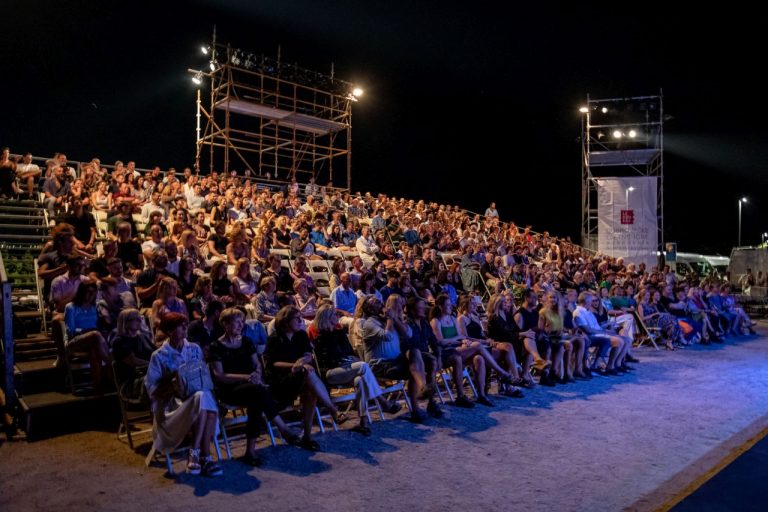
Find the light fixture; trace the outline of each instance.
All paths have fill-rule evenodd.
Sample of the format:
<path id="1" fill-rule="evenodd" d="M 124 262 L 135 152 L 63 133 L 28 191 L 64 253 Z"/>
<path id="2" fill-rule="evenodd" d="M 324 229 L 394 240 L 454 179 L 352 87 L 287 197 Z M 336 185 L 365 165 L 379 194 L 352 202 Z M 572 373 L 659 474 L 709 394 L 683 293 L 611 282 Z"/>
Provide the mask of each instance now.
<path id="1" fill-rule="evenodd" d="M 629 137 L 631 138 L 635 138 L 637 134 L 638 133 L 634 130 L 630 130 L 628 133 Z"/>
<path id="2" fill-rule="evenodd" d="M 622 132 L 618 130 L 615 130 L 612 135 L 613 135 L 614 138 L 619 139 L 623 136 Z"/>
<path id="3" fill-rule="evenodd" d="M 358 98 L 363 95 L 364 92 L 362 88 L 357 87 L 353 89 L 352 94 L 354 97 Z"/>
<path id="4" fill-rule="evenodd" d="M 588 113 L 589 111 L 588 107 L 584 106 L 583 106 L 579 108 L 579 112 L 584 113 Z"/>
<path id="5" fill-rule="evenodd" d="M 209 53 L 209 47 L 208 47 L 204 45 L 202 46 L 201 47 L 201 51 L 203 54 L 204 55 L 208 55 Z"/>
<path id="6" fill-rule="evenodd" d="M 200 85 L 202 82 L 203 75 L 201 71 L 199 71 L 193 76 L 192 80 L 196 85 Z"/>
<path id="7" fill-rule="evenodd" d="M 608 112 L 608 108 L 606 107 L 602 107 L 601 112 L 604 114 Z"/>
<path id="8" fill-rule="evenodd" d="M 626 189 L 630 192 L 634 191 L 635 189 L 635 187 L 631 186 Z"/>
<path id="9" fill-rule="evenodd" d="M 745 203 L 749 202 L 748 201 L 746 197 L 742 197 L 740 200 L 741 202 Z"/>
<path id="10" fill-rule="evenodd" d="M 211 71 L 215 71 L 216 69 L 216 62 L 213 60 L 211 60 L 209 64 L 209 66 Z"/>

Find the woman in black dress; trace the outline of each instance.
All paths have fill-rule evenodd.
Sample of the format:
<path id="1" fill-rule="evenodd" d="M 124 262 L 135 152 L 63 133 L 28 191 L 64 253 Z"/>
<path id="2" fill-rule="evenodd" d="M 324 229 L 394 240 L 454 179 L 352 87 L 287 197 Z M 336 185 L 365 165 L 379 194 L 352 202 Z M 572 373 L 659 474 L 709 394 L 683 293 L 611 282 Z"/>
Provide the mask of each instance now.
<path id="1" fill-rule="evenodd" d="M 258 466 L 261 462 L 256 452 L 259 429 L 262 413 L 277 426 L 285 440 L 291 444 L 298 444 L 299 437 L 289 429 L 278 414 L 279 408 L 272 396 L 269 387 L 263 382 L 263 369 L 253 341 L 249 338 L 242 335 L 245 319 L 244 315 L 239 309 L 229 308 L 221 313 L 219 320 L 225 332 L 220 338 L 212 343 L 209 350 L 209 358 L 219 399 L 226 404 L 247 407 L 246 439 L 247 438 L 246 452 L 241 460 L 251 465 Z"/>

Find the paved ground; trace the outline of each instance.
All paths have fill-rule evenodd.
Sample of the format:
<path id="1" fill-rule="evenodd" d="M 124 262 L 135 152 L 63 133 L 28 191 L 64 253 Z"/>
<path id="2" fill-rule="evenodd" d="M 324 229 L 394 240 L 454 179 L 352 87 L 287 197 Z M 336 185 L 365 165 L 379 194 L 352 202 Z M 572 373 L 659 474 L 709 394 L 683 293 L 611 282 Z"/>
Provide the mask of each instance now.
<path id="1" fill-rule="evenodd" d="M 599 378 L 587 383 L 531 390 L 523 400 L 497 399 L 497 408 L 451 409 L 449 418 L 417 427 L 399 419 L 374 424 L 374 436 L 367 440 L 347 431 L 317 436 L 324 451 L 315 455 L 285 445 L 261 451 L 267 463 L 257 470 L 226 460 L 224 477 L 212 479 L 182 475 L 173 480 L 165 479 L 161 467 L 144 468 L 142 456 L 135 454 L 108 432 L 85 432 L 32 443 L 7 443 L 0 447 L 0 511 L 38 510 L 184 510 L 219 507 L 229 510 L 424 510 L 651 510 L 676 504 L 684 487 L 698 481 L 751 436 L 768 425 L 768 344 L 764 338 L 749 337 L 725 345 L 666 352 L 641 351 L 642 362 L 632 376 Z M 235 445 L 236 454 L 242 453 L 242 442 Z M 179 458 L 175 468 L 180 472 L 184 466 Z"/>

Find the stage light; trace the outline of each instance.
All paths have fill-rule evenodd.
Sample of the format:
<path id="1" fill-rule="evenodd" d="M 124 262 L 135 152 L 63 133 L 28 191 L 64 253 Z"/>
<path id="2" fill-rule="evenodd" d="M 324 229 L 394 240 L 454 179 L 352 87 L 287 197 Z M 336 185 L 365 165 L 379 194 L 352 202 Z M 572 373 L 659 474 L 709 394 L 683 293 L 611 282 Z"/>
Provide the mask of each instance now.
<path id="1" fill-rule="evenodd" d="M 200 85 L 202 82 L 202 72 L 198 72 L 193 76 L 192 80 L 196 85 Z"/>
<path id="2" fill-rule="evenodd" d="M 209 54 L 209 47 L 203 45 L 202 47 L 201 45 L 201 50 L 204 56 Z"/>
<path id="3" fill-rule="evenodd" d="M 579 108 L 579 112 L 584 113 L 588 113 L 589 111 L 588 107 L 584 106 L 583 106 Z"/>
<path id="4" fill-rule="evenodd" d="M 602 107 L 601 112 L 604 114 L 608 112 L 608 108 L 606 107 Z"/>
<path id="5" fill-rule="evenodd" d="M 622 137 L 622 132 L 618 130 L 615 130 L 612 135 L 613 135 L 614 138 L 618 139 Z"/>
<path id="6" fill-rule="evenodd" d="M 748 201 L 746 197 L 742 197 L 740 201 L 744 203 L 747 203 Z"/>
<path id="7" fill-rule="evenodd" d="M 216 69 L 216 64 L 214 60 L 211 60 L 209 64 L 210 69 L 211 71 L 215 71 Z"/>
<path id="8" fill-rule="evenodd" d="M 353 89 L 352 94 L 354 97 L 358 98 L 363 95 L 364 92 L 362 88 L 357 87 Z"/>
<path id="9" fill-rule="evenodd" d="M 628 134 L 630 138 L 635 138 L 637 134 L 638 133 L 634 130 L 630 130 Z"/>

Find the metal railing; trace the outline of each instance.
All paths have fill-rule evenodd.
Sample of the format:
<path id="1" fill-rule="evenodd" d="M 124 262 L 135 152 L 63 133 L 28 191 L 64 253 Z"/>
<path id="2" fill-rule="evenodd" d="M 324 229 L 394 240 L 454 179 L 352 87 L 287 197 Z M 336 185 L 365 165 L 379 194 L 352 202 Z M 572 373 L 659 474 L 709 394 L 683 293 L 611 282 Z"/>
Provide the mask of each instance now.
<path id="1" fill-rule="evenodd" d="M 2 349 L 3 373 L 2 385 L 6 398 L 6 404 L 8 411 L 13 410 L 16 399 L 14 384 L 14 349 L 13 326 L 12 299 L 11 284 L 7 276 L 2 257 L 0 253 L 0 286 L 2 294 L 1 312 L 2 316 L 2 342 L 0 349 Z"/>

